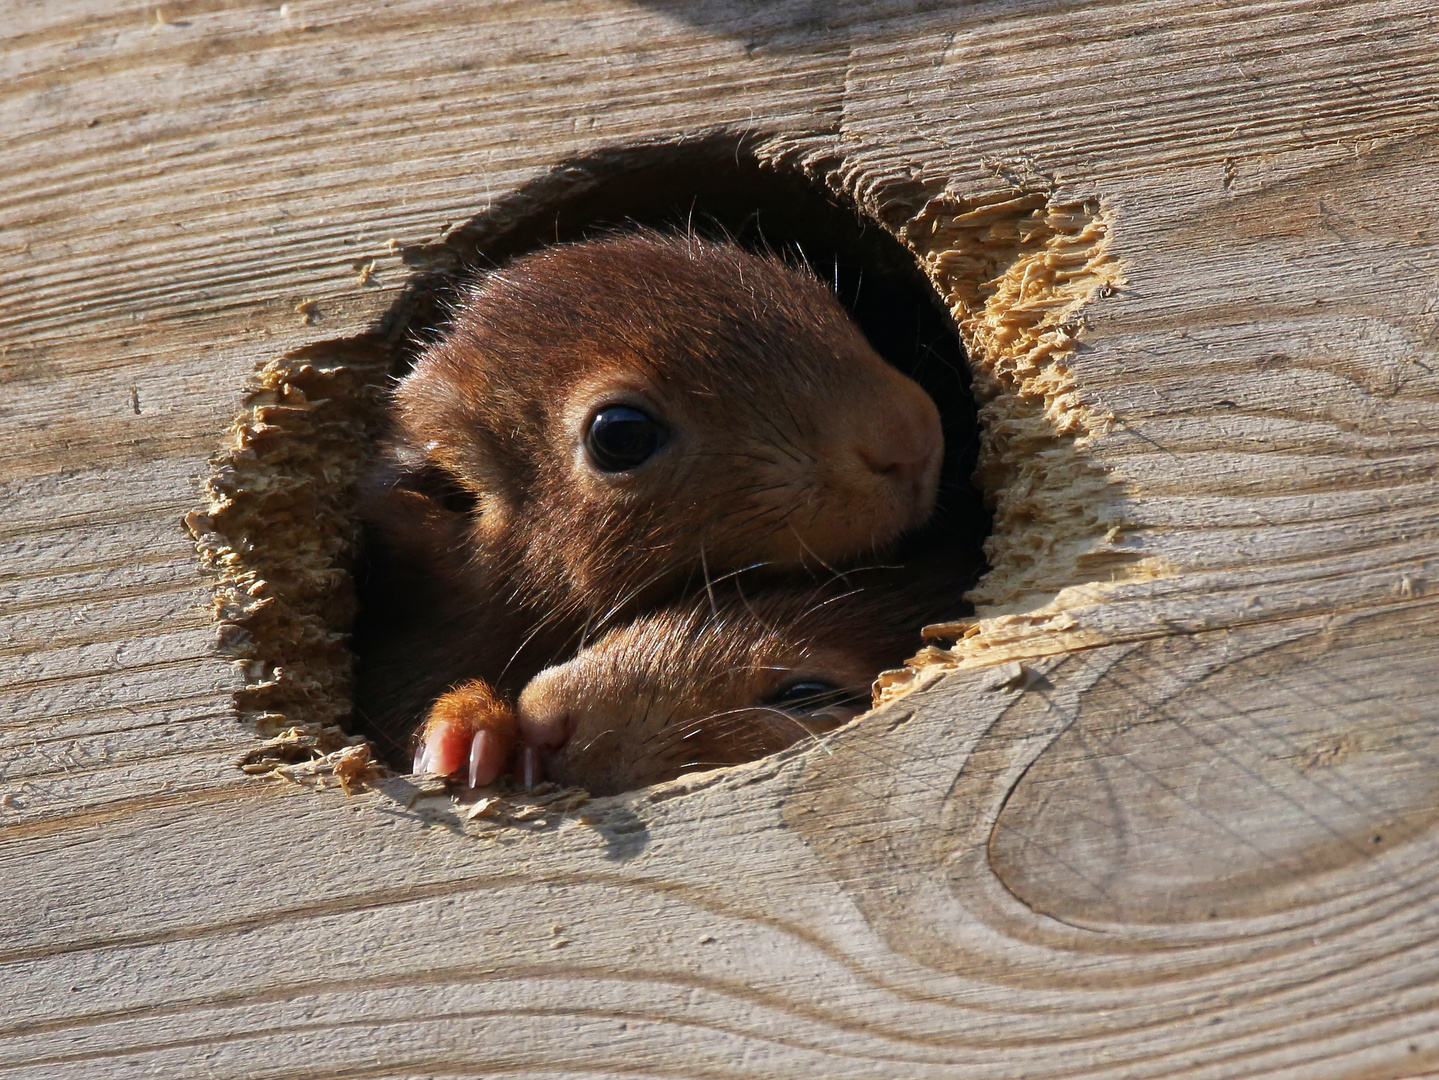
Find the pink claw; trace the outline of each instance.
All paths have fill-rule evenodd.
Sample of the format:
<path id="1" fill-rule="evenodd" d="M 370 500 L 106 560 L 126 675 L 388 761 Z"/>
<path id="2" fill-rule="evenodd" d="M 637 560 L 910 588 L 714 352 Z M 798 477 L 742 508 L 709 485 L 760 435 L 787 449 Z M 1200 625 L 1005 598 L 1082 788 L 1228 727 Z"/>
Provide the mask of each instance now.
<path id="1" fill-rule="evenodd" d="M 490 731 L 482 730 L 475 733 L 469 747 L 468 762 L 468 785 L 473 788 L 493 783 L 503 769 L 505 764 L 503 753 L 495 736 Z"/>
<path id="2" fill-rule="evenodd" d="M 456 725 L 441 724 L 428 729 L 423 736 L 415 754 L 414 769 L 416 773 L 429 773 L 444 776 L 449 776 L 459 772 L 464 765 L 469 752 L 468 733 L 462 728 Z"/>
<path id="3" fill-rule="evenodd" d="M 531 746 L 526 745 L 521 747 L 519 754 L 518 774 L 522 787 L 527 791 L 531 791 L 540 782 L 541 774 L 541 765 L 538 750 Z"/>

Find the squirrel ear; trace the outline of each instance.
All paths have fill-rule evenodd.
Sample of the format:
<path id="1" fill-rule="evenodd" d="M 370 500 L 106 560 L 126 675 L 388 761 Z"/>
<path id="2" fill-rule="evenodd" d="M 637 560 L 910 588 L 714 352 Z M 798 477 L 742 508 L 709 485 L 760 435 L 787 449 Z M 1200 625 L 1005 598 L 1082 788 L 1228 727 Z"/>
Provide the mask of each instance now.
<path id="1" fill-rule="evenodd" d="M 420 496 L 451 514 L 470 516 L 478 509 L 479 497 L 450 470 L 430 460 L 422 460 L 416 464 L 407 464 L 399 467 L 393 477 L 393 488 Z"/>
<path id="2" fill-rule="evenodd" d="M 451 475 L 435 467 L 409 468 L 392 458 L 364 482 L 360 492 L 361 516 L 375 532 L 384 547 L 413 568 L 421 568 L 444 579 L 461 574 L 457 553 L 465 549 L 465 535 L 471 525 L 478 500 Z"/>

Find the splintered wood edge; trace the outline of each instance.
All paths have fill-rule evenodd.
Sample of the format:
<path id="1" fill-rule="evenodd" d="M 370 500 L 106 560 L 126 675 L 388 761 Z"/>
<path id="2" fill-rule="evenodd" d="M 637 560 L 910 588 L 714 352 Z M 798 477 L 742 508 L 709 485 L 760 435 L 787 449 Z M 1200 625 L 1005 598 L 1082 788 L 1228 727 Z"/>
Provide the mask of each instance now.
<path id="1" fill-rule="evenodd" d="M 229 429 L 229 445 L 215 457 L 204 489 L 206 506 L 185 516 L 203 568 L 212 576 L 218 645 L 232 656 L 246 681 L 235 697 L 240 716 L 268 739 L 237 763 L 248 771 L 281 776 L 285 768 L 313 760 L 321 762 L 365 741 L 345 734 L 339 725 L 349 712 L 352 660 L 347 631 L 356 609 L 351 567 L 358 551 L 360 527 L 353 505 L 353 486 L 363 471 L 380 412 L 380 389 L 390 353 L 378 344 L 362 338 L 325 343 L 268 361 L 256 371 L 245 393 L 243 408 Z M 356 757 L 332 758 L 341 779 L 353 773 Z"/>
<path id="2" fill-rule="evenodd" d="M 1094 603 L 1112 583 L 1169 576 L 1172 568 L 1116 545 L 1121 529 L 1104 517 L 1103 507 L 1111 479 L 1086 451 L 1090 442 L 1110 429 L 1114 418 L 1084 401 L 1068 361 L 1083 327 L 1082 309 L 1096 298 L 1111 295 L 1127 283 L 1121 262 L 1110 250 L 1114 213 L 1096 198 L 1062 199 L 1040 190 L 969 201 L 948 193 L 935 197 L 899 232 L 950 307 L 968 354 L 980 417 L 980 455 L 975 477 L 993 508 L 995 522 L 984 549 L 991 568 L 969 595 L 981 616 L 965 623 L 925 628 L 928 636 L 952 636 L 951 648 L 924 647 L 903 669 L 882 673 L 875 685 L 876 707 L 932 683 L 945 672 L 1096 646 L 1108 640 L 1082 627 L 1067 610 Z"/>

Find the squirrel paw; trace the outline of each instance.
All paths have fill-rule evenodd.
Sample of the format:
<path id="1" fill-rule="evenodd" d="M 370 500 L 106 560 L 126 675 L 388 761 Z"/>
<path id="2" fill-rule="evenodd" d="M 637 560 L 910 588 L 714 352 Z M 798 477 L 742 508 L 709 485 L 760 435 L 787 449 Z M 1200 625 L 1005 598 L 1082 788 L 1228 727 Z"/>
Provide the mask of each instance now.
<path id="1" fill-rule="evenodd" d="M 470 787 L 488 785 L 506 770 L 515 747 L 516 721 L 513 707 L 482 680 L 471 680 L 461 684 L 437 699 L 430 709 L 419 735 L 414 758 L 414 772 L 449 776 L 464 775 Z"/>

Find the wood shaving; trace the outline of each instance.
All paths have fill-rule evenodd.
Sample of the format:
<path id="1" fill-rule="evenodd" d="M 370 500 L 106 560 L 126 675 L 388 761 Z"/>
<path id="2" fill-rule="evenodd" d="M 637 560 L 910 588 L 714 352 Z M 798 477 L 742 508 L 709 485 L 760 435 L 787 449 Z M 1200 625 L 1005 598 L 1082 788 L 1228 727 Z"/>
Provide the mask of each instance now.
<path id="1" fill-rule="evenodd" d="M 496 818 L 501 812 L 501 800 L 497 797 L 489 797 L 477 800 L 464 815 L 465 820 L 473 821 L 482 818 Z"/>

